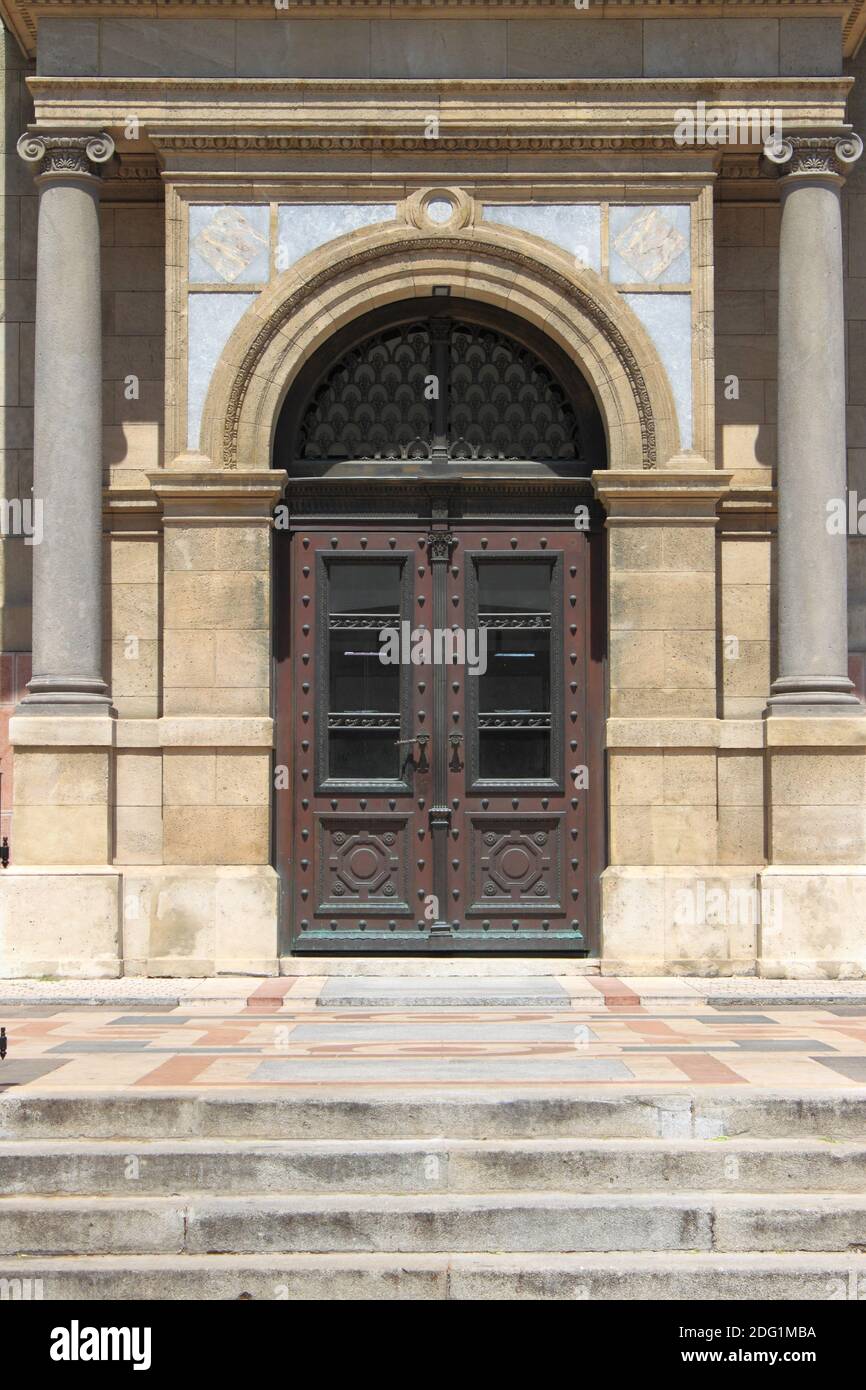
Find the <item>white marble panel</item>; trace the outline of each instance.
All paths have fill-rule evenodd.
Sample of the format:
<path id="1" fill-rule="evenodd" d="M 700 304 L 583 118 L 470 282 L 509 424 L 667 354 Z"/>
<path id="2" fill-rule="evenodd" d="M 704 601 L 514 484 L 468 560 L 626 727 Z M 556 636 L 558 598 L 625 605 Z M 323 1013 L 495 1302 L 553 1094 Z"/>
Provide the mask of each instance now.
<path id="1" fill-rule="evenodd" d="M 305 204 L 281 204 L 278 210 L 278 242 L 276 258 L 278 272 L 286 270 L 307 254 L 330 241 L 366 226 L 394 219 L 397 213 L 394 204 Z"/>
<path id="2" fill-rule="evenodd" d="M 668 205 L 610 205 L 609 272 L 612 283 L 689 283 L 691 278 L 690 263 L 691 207 L 687 204 Z"/>
<path id="3" fill-rule="evenodd" d="M 693 425 L 691 295 L 683 293 L 650 293 L 633 292 L 623 293 L 622 298 L 635 313 L 646 329 L 658 352 L 669 379 L 675 402 L 682 446 L 685 450 L 693 446 Z"/>
<path id="4" fill-rule="evenodd" d="M 199 292 L 188 295 L 188 377 L 187 400 L 188 424 L 188 448 L 199 447 L 202 410 L 213 371 L 233 330 L 257 297 L 253 293 Z"/>
<path id="5" fill-rule="evenodd" d="M 189 212 L 189 279 L 191 283 L 261 284 L 269 280 L 269 209 L 268 204 L 230 205 L 191 205 Z"/>
<path id="6" fill-rule="evenodd" d="M 534 204 L 500 205 L 485 205 L 483 212 L 484 220 L 510 226 L 544 238 L 596 272 L 600 271 L 601 259 L 600 208 L 598 204 Z"/>

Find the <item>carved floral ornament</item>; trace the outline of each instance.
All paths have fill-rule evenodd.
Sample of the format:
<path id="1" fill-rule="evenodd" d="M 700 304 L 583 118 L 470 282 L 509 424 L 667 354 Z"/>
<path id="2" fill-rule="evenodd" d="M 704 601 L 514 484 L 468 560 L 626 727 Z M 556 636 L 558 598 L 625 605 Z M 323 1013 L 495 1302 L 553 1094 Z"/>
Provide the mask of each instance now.
<path id="1" fill-rule="evenodd" d="M 776 143 L 765 145 L 764 155 L 773 163 L 783 167 L 783 176 L 827 176 L 844 177 L 863 152 L 863 142 L 857 134 L 852 132 L 839 136 L 814 136 L 788 135 Z"/>
<path id="2" fill-rule="evenodd" d="M 111 136 L 106 133 L 74 135 L 61 135 L 44 133 L 26 132 L 17 142 L 18 155 L 26 162 L 35 166 L 34 174 L 39 177 L 49 176 L 78 175 L 100 176 L 103 167 L 110 162 L 115 152 L 115 145 Z"/>

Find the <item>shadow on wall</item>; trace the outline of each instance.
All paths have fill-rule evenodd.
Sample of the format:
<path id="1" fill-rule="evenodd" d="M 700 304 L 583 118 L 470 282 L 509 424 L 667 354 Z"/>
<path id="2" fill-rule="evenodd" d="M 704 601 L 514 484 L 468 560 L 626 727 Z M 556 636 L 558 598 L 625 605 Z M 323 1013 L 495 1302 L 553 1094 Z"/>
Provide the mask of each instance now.
<path id="1" fill-rule="evenodd" d="M 105 482 L 116 488 L 149 489 L 147 474 L 162 466 L 164 442 L 165 244 L 164 203 L 143 202 L 135 206 L 111 206 L 109 184 L 103 186 L 100 212 L 103 346 L 103 469 Z M 114 529 L 104 548 L 103 671 L 119 716 L 154 717 L 161 713 L 161 600 L 159 543 L 155 529 L 148 538 Z"/>
<path id="2" fill-rule="evenodd" d="M 776 406 L 779 206 L 718 205 L 715 210 L 715 313 L 717 466 L 740 476 L 744 485 L 760 485 L 772 480 L 776 459 Z"/>

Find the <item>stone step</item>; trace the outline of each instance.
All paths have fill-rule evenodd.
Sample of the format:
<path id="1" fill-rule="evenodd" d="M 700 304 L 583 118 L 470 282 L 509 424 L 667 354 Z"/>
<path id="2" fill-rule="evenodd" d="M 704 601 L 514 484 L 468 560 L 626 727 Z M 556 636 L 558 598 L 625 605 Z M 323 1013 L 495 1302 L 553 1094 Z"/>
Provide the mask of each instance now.
<path id="1" fill-rule="evenodd" d="M 545 1252 L 514 1254 L 430 1254 L 376 1253 L 269 1255 L 146 1255 L 21 1258 L 0 1271 L 3 1298 L 87 1301 L 142 1300 L 338 1300 L 642 1300 L 854 1300 L 866 1297 L 866 1259 L 842 1254 L 787 1254 L 601 1253 L 586 1255 Z M 697 1350 L 706 1350 L 708 1343 L 695 1341 Z"/>
<path id="2" fill-rule="evenodd" d="M 524 1009 L 546 1011 L 553 1009 L 571 1009 L 572 997 L 559 980 L 550 976 L 524 977 L 424 979 L 398 978 L 329 978 L 316 999 L 317 1006 L 327 1009 L 375 1009 L 422 1010 L 447 1008 L 476 1009 Z"/>
<path id="3" fill-rule="evenodd" d="M 574 1140 L 570 1139 L 496 1140 L 273 1140 L 247 1141 L 219 1139 L 155 1141 L 30 1141 L 0 1143 L 0 1193 L 4 1196 L 122 1195 L 126 1197 L 196 1192 L 265 1194 L 318 1193 L 331 1191 L 385 1193 L 560 1191 L 582 1193 L 699 1192 L 866 1192 L 866 1145 L 815 1140 Z"/>
<path id="4" fill-rule="evenodd" d="M 396 1252 L 476 1253 L 488 1251 L 637 1252 L 866 1252 L 866 1196 L 806 1193 L 781 1195 L 699 1193 L 615 1195 L 528 1192 L 517 1194 L 452 1194 L 404 1195 L 359 1194 L 235 1197 L 187 1196 L 139 1198 L 11 1198 L 0 1198 L 0 1255 L 149 1254 Z"/>
<path id="5" fill-rule="evenodd" d="M 193 1093 L 125 1091 L 109 1092 L 6 1093 L 0 1099 L 0 1139 L 108 1139 L 151 1140 L 183 1138 L 296 1139 L 459 1138 L 610 1138 L 711 1139 L 743 1137 L 866 1141 L 866 1090 L 842 1087 L 817 1093 L 749 1088 L 702 1088 L 699 1095 L 634 1086 L 629 1089 L 473 1091 L 436 1088 L 430 1090 L 294 1093 L 277 1090 Z"/>

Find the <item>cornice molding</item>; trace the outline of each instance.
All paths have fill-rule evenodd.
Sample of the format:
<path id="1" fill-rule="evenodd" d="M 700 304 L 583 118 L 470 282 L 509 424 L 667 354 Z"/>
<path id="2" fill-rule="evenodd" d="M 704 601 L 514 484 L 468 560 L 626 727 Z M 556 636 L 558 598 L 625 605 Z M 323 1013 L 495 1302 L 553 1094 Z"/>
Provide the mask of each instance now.
<path id="1" fill-rule="evenodd" d="M 276 469 L 243 471 L 208 468 L 200 470 L 163 469 L 147 474 L 150 485 L 160 504 L 164 518 L 189 518 L 197 516 L 229 514 L 256 517 L 267 516 L 284 492 L 288 477 L 284 470 Z"/>
<path id="2" fill-rule="evenodd" d="M 0 16 L 28 56 L 35 56 L 38 16 L 125 18 L 139 13 L 170 21 L 185 17 L 274 20 L 284 17 L 287 11 L 275 11 L 274 0 L 0 0 Z M 290 11 L 304 18 L 423 18 L 444 17 L 456 19 L 512 18 L 555 19 L 574 14 L 574 0 L 289 0 Z M 842 19 L 845 56 L 855 55 L 866 31 L 866 0 L 595 0 L 593 8 L 601 18 L 605 11 L 625 11 L 631 18 L 656 17 L 663 11 L 688 19 L 741 12 L 761 15 L 838 15 Z"/>
<path id="3" fill-rule="evenodd" d="M 92 128 L 95 122 L 114 132 L 124 152 L 123 128 L 133 103 L 145 141 L 163 155 L 218 152 L 349 151 L 388 149 L 407 152 L 541 150 L 570 153 L 624 150 L 678 152 L 687 166 L 721 152 L 722 146 L 676 144 L 675 137 L 684 104 L 702 100 L 719 111 L 750 109 L 781 111 L 784 127 L 810 134 L 845 131 L 851 78 L 606 79 L 445 79 L 415 80 L 80 78 L 33 78 L 28 83 L 35 105 L 37 127 Z M 441 124 L 436 139 L 424 138 L 429 103 L 436 102 Z M 359 109 L 370 113 L 360 122 Z"/>
<path id="4" fill-rule="evenodd" d="M 431 143 L 421 138 L 386 134 L 366 136 L 328 135 L 271 135 L 225 136 L 217 132 L 184 136 L 167 135 L 158 131 L 153 137 L 156 148 L 162 151 L 239 152 L 279 152 L 295 150 L 346 151 L 382 150 L 431 153 Z M 576 152 L 674 150 L 704 158 L 707 152 L 704 147 L 683 149 L 676 145 L 672 137 L 635 135 L 583 137 L 570 137 L 553 134 L 540 136 L 515 136 L 505 134 L 486 136 L 457 135 L 437 138 L 435 151 L 535 151 L 551 153 Z"/>
<path id="5" fill-rule="evenodd" d="M 431 90 L 454 96 L 501 93 L 555 95 L 591 102 L 595 94 L 609 98 L 618 93 L 669 93 L 671 101 L 682 101 L 684 91 L 709 100 L 724 92 L 719 101 L 753 100 L 764 92 L 769 100 L 792 97 L 804 91 L 824 97 L 847 93 L 855 80 L 851 77 L 742 76 L 564 77 L 458 77 L 376 78 L 194 76 L 190 77 L 132 76 L 56 76 L 32 75 L 27 83 L 34 96 L 48 98 L 54 93 L 83 94 L 89 92 L 128 94 L 131 88 L 146 96 L 159 93 L 168 107 L 176 95 L 232 91 L 248 98 L 261 94 L 284 93 L 325 98 L 330 95 L 344 100 L 356 91 L 370 95 L 384 94 L 410 100 L 414 94 L 427 95 Z"/>

